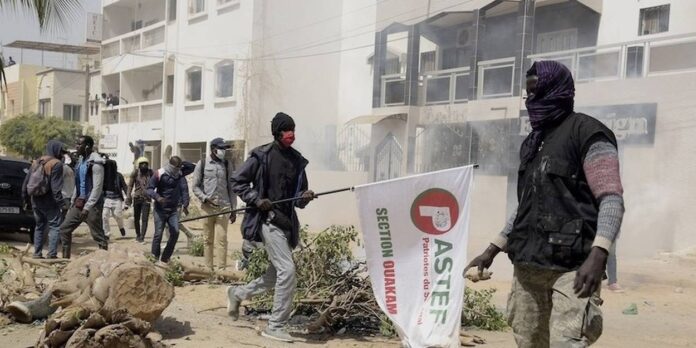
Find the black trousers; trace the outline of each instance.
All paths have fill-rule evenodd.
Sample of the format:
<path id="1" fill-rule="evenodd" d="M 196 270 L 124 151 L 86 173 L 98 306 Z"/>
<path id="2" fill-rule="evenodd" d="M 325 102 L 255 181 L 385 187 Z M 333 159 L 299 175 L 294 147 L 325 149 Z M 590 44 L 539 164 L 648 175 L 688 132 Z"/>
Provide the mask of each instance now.
<path id="1" fill-rule="evenodd" d="M 150 201 L 134 201 L 133 205 L 134 213 L 134 222 L 136 233 L 136 241 L 143 241 L 145 237 L 147 231 L 151 205 Z"/>

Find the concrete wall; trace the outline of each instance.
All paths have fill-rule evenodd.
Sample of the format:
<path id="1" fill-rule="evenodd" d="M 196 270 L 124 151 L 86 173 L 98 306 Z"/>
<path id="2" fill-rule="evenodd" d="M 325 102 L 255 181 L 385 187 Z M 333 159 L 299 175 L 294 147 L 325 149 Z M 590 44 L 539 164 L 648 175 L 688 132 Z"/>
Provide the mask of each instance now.
<path id="1" fill-rule="evenodd" d="M 693 15 L 696 11 L 696 1 L 672 0 L 604 0 L 603 5 L 602 16 L 600 22 L 600 26 L 598 42 L 599 45 L 630 41 L 650 37 L 657 37 L 690 33 L 694 33 Z M 670 4 L 670 12 L 669 31 L 653 35 L 641 36 L 638 35 L 640 9 L 655 6 Z"/>
<path id="2" fill-rule="evenodd" d="M 16 64 L 16 65 L 5 68 L 7 87 L 7 92 L 2 95 L 3 100 L 0 103 L 0 116 L 4 119 L 14 117 L 18 115 L 37 111 L 37 80 L 36 73 L 43 68 L 38 66 Z"/>
<path id="3" fill-rule="evenodd" d="M 240 140 L 244 139 L 240 113 L 245 104 L 242 95 L 245 79 L 243 61 L 234 59 L 247 57 L 251 38 L 251 22 L 253 10 L 255 5 L 253 1 L 243 1 L 237 6 L 219 11 L 216 1 L 208 1 L 204 17 L 189 19 L 187 1 L 178 1 L 176 22 L 169 22 L 166 43 L 168 50 L 179 52 L 174 61 L 168 60 L 166 70 L 174 73 L 174 104 L 165 106 L 164 124 L 165 136 L 163 147 L 171 144 L 174 154 L 178 153 L 177 143 L 208 142 L 216 137 L 222 137 L 227 140 Z M 222 100 L 215 97 L 216 66 L 227 58 L 235 62 L 234 97 Z M 190 105 L 186 100 L 186 71 L 193 66 L 203 67 L 202 80 L 202 101 L 197 105 Z"/>
<path id="4" fill-rule="evenodd" d="M 339 88 L 340 54 L 324 54 L 322 53 L 341 50 L 341 23 L 340 18 L 343 8 L 343 1 L 332 1 L 312 0 L 303 2 L 303 7 L 312 11 L 299 11 L 296 4 L 282 0 L 266 0 L 261 6 L 258 19 L 262 24 L 258 51 L 261 56 L 277 58 L 258 62 L 254 70 L 258 77 L 252 81 L 258 85 L 254 91 L 259 97 L 254 103 L 248 126 L 249 130 L 248 137 L 250 147 L 271 141 L 270 121 L 277 112 L 282 111 L 294 117 L 297 125 L 297 138 L 296 147 L 311 160 L 310 170 L 325 168 L 326 164 L 317 159 L 325 158 L 327 143 L 335 140 L 327 134 L 328 126 L 335 126 L 337 121 Z M 334 18 L 331 20 L 320 21 L 325 18 Z"/>
<path id="5" fill-rule="evenodd" d="M 321 230 L 332 225 L 353 225 L 357 227 L 359 223 L 357 208 L 354 197 L 354 193 L 350 192 L 344 192 L 323 196 L 309 204 L 305 209 L 298 210 L 298 214 L 301 224 L 308 224 L 312 231 Z M 313 171 L 308 173 L 308 177 L 310 188 L 316 192 L 321 192 L 368 183 L 367 173 L 342 172 L 332 171 Z"/>
<path id="6" fill-rule="evenodd" d="M 81 120 L 86 120 L 85 116 L 86 112 L 84 104 L 85 100 L 85 76 L 84 72 L 63 70 L 51 70 L 37 74 L 38 86 L 38 99 L 51 99 L 51 109 L 48 115 L 63 118 L 63 104 L 81 105 Z"/>

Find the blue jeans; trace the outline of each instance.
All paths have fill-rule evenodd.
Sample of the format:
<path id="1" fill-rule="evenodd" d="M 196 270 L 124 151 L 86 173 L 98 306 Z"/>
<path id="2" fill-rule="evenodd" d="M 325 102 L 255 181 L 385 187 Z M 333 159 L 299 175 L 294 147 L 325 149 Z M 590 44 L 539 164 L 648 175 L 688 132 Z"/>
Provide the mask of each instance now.
<path id="1" fill-rule="evenodd" d="M 49 250 L 48 255 L 50 257 L 57 257 L 57 253 L 58 241 L 60 237 L 60 227 L 63 220 L 63 216 L 60 207 L 56 206 L 40 207 L 34 205 L 33 210 L 36 223 L 34 234 L 34 256 L 42 256 L 42 248 L 47 235 L 48 237 L 48 246 Z"/>
<path id="2" fill-rule="evenodd" d="M 156 209 L 155 208 L 154 215 L 155 229 L 151 251 L 155 258 L 164 262 L 169 262 L 170 258 L 173 253 L 178 239 L 179 231 L 178 224 L 179 226 L 179 220 L 177 211 L 170 212 L 166 212 Z M 162 236 L 163 236 L 165 222 L 168 226 L 169 232 L 169 238 L 163 251 L 160 258 Z"/>

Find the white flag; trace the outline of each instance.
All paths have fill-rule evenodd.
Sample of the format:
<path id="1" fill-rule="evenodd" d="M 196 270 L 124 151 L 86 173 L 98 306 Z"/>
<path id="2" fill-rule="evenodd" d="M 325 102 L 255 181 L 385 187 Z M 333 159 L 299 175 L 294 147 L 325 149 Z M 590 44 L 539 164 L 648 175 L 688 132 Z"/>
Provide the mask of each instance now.
<path id="1" fill-rule="evenodd" d="M 460 347 L 459 334 L 464 291 L 464 280 L 462 274 L 467 262 L 466 255 L 473 165 L 359 186 L 355 188 L 363 235 L 369 274 L 377 301 L 382 310 L 393 321 L 401 338 L 412 347 Z"/>

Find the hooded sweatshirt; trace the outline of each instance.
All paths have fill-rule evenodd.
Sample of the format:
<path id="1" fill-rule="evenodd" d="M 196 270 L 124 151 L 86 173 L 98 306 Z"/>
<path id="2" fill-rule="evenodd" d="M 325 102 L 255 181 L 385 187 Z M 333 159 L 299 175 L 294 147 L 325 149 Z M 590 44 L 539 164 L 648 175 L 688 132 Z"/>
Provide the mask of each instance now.
<path id="1" fill-rule="evenodd" d="M 49 177 L 49 181 L 50 189 L 48 193 L 42 196 L 32 197 L 32 205 L 37 208 L 62 207 L 63 203 L 63 197 L 62 193 L 63 183 L 63 165 L 60 161 L 62 156 L 61 151 L 63 147 L 62 143 L 56 140 L 50 140 L 47 144 L 45 154 L 41 159 L 47 161 L 50 159 L 56 159 L 59 161 L 50 168 L 50 173 L 46 173 Z M 23 192 L 26 198 L 28 180 L 30 175 L 27 175 L 23 184 Z M 33 165 L 37 165 L 38 161 L 37 159 Z"/>

